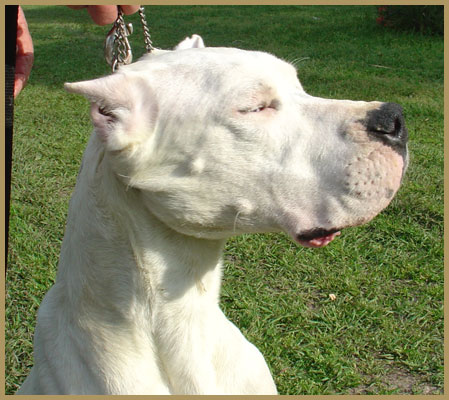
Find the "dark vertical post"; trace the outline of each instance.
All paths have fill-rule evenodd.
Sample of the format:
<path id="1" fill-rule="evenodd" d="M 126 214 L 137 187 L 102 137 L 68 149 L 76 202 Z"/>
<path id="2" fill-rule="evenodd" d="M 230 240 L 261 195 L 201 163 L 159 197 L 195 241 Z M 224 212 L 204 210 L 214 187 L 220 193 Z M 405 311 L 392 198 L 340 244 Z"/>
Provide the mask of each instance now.
<path id="1" fill-rule="evenodd" d="M 10 5 L 6 5 L 5 8 L 5 85 L 5 158 L 6 162 L 5 171 L 5 224 L 6 228 L 5 247 L 5 275 L 6 269 L 8 249 L 9 223 L 11 180 L 12 150 L 13 130 L 14 108 L 14 82 L 15 66 L 16 46 L 17 28 L 18 6 Z"/>

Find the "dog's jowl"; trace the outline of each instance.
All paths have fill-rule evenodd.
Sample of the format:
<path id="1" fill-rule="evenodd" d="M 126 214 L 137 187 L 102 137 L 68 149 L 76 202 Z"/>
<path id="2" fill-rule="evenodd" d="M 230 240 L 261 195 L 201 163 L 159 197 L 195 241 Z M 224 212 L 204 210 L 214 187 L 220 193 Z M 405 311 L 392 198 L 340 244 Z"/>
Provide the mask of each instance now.
<path id="1" fill-rule="evenodd" d="M 228 48 L 205 48 L 198 36 L 181 43 L 175 51 L 157 51 L 130 65 L 121 67 L 113 74 L 96 80 L 66 84 L 67 91 L 85 96 L 91 103 L 91 117 L 94 129 L 87 147 L 72 199 L 55 283 L 40 305 L 34 343 L 34 365 L 19 394 L 276 394 L 276 387 L 262 354 L 224 316 L 219 307 L 222 249 L 226 238 L 239 233 L 284 231 L 303 246 L 320 247 L 332 242 L 342 229 L 368 222 L 388 205 L 399 188 L 407 163 L 407 134 L 400 106 L 391 103 L 333 100 L 313 97 L 304 92 L 293 66 L 269 54 Z"/>

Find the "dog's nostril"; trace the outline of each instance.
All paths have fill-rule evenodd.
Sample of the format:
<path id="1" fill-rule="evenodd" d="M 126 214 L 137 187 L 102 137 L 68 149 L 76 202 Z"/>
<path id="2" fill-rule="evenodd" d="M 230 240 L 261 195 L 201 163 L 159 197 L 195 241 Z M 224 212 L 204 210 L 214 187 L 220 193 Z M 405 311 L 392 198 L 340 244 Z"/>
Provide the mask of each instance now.
<path id="1" fill-rule="evenodd" d="M 382 106 L 375 110 L 368 112 L 367 116 L 366 125 L 368 132 L 369 132 L 389 144 L 405 146 L 408 136 L 403 115 L 401 106 L 395 103 L 384 103 Z"/>
<path id="2" fill-rule="evenodd" d="M 402 128 L 402 122 L 400 118 L 396 118 L 395 121 L 394 132 L 395 134 L 400 132 Z"/>
<path id="3" fill-rule="evenodd" d="M 390 135 L 394 135 L 398 134 L 401 130 L 402 128 L 402 124 L 400 118 L 397 117 L 393 120 L 389 121 L 385 120 L 378 124 L 374 127 L 368 127 L 368 129 L 372 132 L 380 134 Z"/>

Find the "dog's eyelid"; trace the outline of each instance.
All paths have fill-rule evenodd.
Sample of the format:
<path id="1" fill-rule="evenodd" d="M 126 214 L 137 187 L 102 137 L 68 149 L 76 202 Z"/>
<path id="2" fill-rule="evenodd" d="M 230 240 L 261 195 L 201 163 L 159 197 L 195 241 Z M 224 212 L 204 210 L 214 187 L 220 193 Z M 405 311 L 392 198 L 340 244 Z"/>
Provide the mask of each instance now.
<path id="1" fill-rule="evenodd" d="M 260 103 L 257 107 L 242 108 L 238 110 L 241 113 L 254 113 L 261 112 L 267 109 L 279 110 L 280 106 L 280 101 L 276 99 L 274 99 L 273 101 Z"/>
<path id="2" fill-rule="evenodd" d="M 267 108 L 267 105 L 266 104 L 263 104 L 259 105 L 259 106 L 255 108 L 250 110 L 250 112 L 258 112 L 262 111 Z"/>
<path id="3" fill-rule="evenodd" d="M 280 108 L 280 104 L 279 100 L 275 99 L 274 99 L 270 102 L 264 103 L 262 104 L 254 110 L 251 110 L 257 112 L 262 111 L 266 109 L 270 109 L 277 110 Z"/>

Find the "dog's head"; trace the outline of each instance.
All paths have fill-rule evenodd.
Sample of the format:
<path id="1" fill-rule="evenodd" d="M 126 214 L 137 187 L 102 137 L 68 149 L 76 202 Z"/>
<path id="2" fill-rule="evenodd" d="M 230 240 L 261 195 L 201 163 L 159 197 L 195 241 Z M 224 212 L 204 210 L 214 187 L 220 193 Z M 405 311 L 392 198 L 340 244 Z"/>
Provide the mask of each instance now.
<path id="1" fill-rule="evenodd" d="M 181 43 L 174 51 L 157 51 L 107 77 L 85 82 L 66 84 L 67 90 L 85 95 L 92 103 L 91 114 L 96 137 L 102 144 L 110 167 L 125 187 L 140 191 L 142 201 L 151 212 L 170 227 L 184 234 L 207 238 L 221 238 L 244 232 L 286 231 L 302 245 L 318 247 L 327 244 L 342 228 L 366 223 L 388 205 L 399 188 L 407 163 L 407 134 L 401 108 L 393 103 L 329 100 L 310 96 L 303 90 L 293 66 L 269 54 L 229 48 L 204 48 L 201 38 L 195 36 Z"/>

